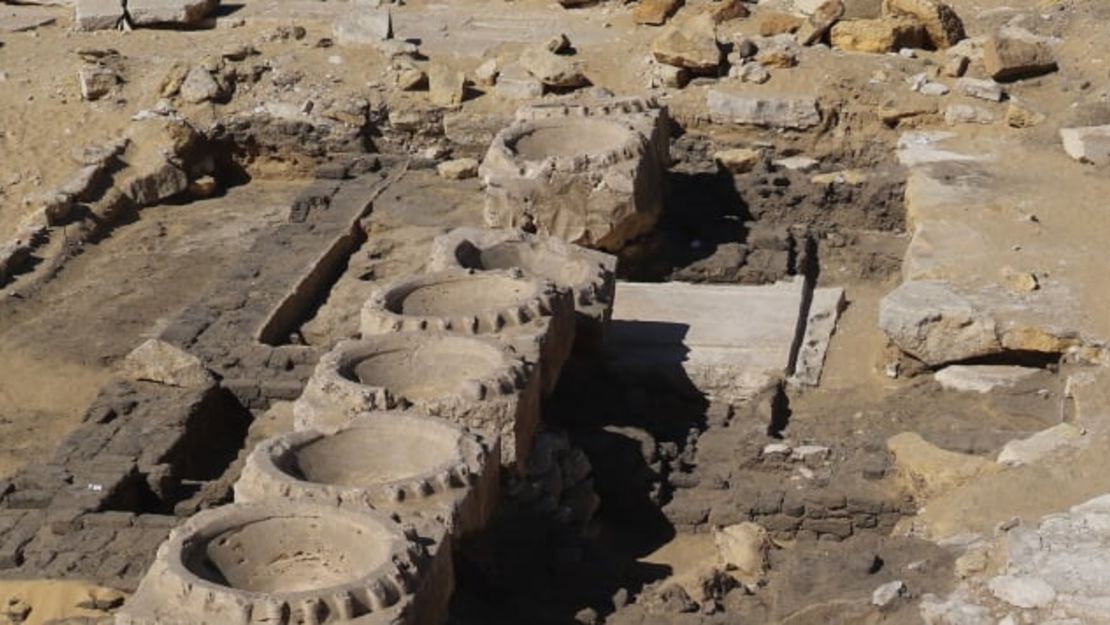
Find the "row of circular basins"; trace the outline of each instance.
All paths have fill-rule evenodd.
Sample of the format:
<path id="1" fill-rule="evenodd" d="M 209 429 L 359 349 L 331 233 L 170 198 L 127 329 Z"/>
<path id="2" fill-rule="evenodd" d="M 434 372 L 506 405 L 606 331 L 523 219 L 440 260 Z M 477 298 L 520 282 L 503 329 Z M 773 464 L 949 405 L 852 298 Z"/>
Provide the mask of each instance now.
<path id="1" fill-rule="evenodd" d="M 539 424 L 541 396 L 551 392 L 571 351 L 597 351 L 611 309 L 613 282 L 611 257 L 550 238 L 514 231 L 459 229 L 436 239 L 427 272 L 382 285 L 365 303 L 360 316 L 361 339 L 342 342 L 321 358 L 301 397 L 294 404 L 294 431 L 263 441 L 250 453 L 234 490 L 234 503 L 198 513 L 173 531 L 135 594 L 115 617 L 120 624 L 219 623 L 444 623 L 453 586 L 452 551 L 462 539 L 485 528 L 497 504 L 502 476 L 520 472 Z"/>

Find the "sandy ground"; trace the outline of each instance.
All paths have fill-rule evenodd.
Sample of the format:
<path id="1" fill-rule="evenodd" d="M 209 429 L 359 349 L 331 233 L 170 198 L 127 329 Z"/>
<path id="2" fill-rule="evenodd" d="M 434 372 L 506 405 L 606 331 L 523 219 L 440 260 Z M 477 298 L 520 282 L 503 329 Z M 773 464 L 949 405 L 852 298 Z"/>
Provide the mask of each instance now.
<path id="1" fill-rule="evenodd" d="M 125 596 L 118 591 L 74 581 L 42 580 L 28 580 L 26 581 L 0 581 L 0 606 L 7 606 L 9 611 L 13 602 L 30 607 L 25 620 L 19 621 L 23 625 L 41 625 L 61 619 L 102 619 L 108 617 L 108 611 L 95 608 L 97 599 L 115 598 L 112 603 L 120 603 Z M 5 616 L 0 616 L 5 623 L 13 622 Z M 95 620 L 81 622 L 100 622 Z"/>

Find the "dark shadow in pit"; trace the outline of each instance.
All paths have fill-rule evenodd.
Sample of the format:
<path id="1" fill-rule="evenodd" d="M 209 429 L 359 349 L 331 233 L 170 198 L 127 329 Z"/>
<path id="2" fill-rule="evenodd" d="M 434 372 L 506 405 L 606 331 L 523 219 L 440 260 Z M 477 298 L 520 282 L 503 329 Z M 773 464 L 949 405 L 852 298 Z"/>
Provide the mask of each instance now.
<path id="1" fill-rule="evenodd" d="M 748 226 L 753 217 L 748 205 L 737 191 L 733 177 L 729 172 L 717 168 L 717 171 L 667 172 L 667 188 L 661 217 L 654 231 L 637 241 L 631 252 L 622 253 L 619 269 L 621 279 L 645 282 L 663 282 L 676 270 L 713 256 L 720 245 L 728 243 L 742 243 L 747 240 Z"/>
<path id="2" fill-rule="evenodd" d="M 451 608 L 452 624 L 562 624 L 576 622 L 576 615 L 587 608 L 603 619 L 614 611 L 614 594 L 635 597 L 645 585 L 667 578 L 672 572 L 669 566 L 641 561 L 674 538 L 677 531 L 661 510 L 669 498 L 667 478 L 674 466 L 684 465 L 691 431 L 704 429 L 708 403 L 689 379 L 648 367 L 641 370 L 618 369 L 600 358 L 575 356 L 565 368 L 555 393 L 544 402 L 544 419 L 549 426 L 566 430 L 572 445 L 583 450 L 591 462 L 593 487 L 601 502 L 596 515 L 585 528 L 556 525 L 550 515 L 514 510 L 511 502 L 503 504 L 498 518 L 475 549 L 473 545 L 457 563 L 457 588 Z M 686 331 L 678 324 L 648 324 L 639 330 L 654 330 L 656 336 L 681 341 Z"/>

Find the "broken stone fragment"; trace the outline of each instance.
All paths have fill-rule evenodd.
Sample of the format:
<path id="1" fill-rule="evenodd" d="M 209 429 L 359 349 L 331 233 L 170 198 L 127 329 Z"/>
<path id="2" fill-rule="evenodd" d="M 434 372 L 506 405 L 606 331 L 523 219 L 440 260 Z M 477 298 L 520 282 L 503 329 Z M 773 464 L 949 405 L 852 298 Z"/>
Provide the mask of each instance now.
<path id="1" fill-rule="evenodd" d="M 1084 437 L 1084 431 L 1068 423 L 1061 423 L 1052 427 L 1034 434 L 1024 439 L 1019 439 L 1008 442 L 1000 452 L 997 459 L 998 463 L 1010 466 L 1017 466 L 1031 464 L 1061 449 L 1080 447 L 1088 441 Z"/>
<path id="2" fill-rule="evenodd" d="M 784 97 L 766 96 L 717 90 L 710 90 L 706 96 L 711 119 L 715 123 L 730 123 L 775 128 L 803 130 L 816 126 L 822 121 L 816 98 L 807 96 Z"/>
<path id="3" fill-rule="evenodd" d="M 130 22 L 137 26 L 172 24 L 194 26 L 199 24 L 219 6 L 219 0 L 127 0 L 126 9 Z"/>
<path id="4" fill-rule="evenodd" d="M 900 349 L 931 366 L 997 353 L 1001 348 L 994 319 L 974 307 L 969 300 L 955 292 L 948 283 L 937 281 L 913 281 L 904 283 L 883 298 L 880 304 L 879 325 L 887 335 Z"/>
<path id="5" fill-rule="evenodd" d="M 907 595 L 907 588 L 904 582 L 897 580 L 879 586 L 872 594 L 871 603 L 875 606 L 881 608 L 886 608 L 892 606 L 902 598 Z"/>
<path id="6" fill-rule="evenodd" d="M 960 104 L 954 104 L 947 107 L 944 112 L 945 123 L 950 126 L 965 124 L 979 124 L 983 125 L 995 123 L 995 115 L 989 110 L 976 106 Z"/>
<path id="7" fill-rule="evenodd" d="M 843 20 L 833 26 L 830 33 L 830 41 L 833 47 L 843 50 L 881 54 L 907 48 L 922 48 L 926 40 L 925 30 L 921 23 L 911 16 L 892 16 L 880 19 Z"/>
<path id="8" fill-rule="evenodd" d="M 964 39 L 966 35 L 962 21 L 956 12 L 946 4 L 938 0 L 884 0 L 883 9 L 883 15 L 908 15 L 916 18 L 924 25 L 931 43 L 938 49 L 947 49 Z"/>
<path id="9" fill-rule="evenodd" d="M 986 393 L 1001 388 L 1009 388 L 1036 374 L 1039 370 L 1034 368 L 1017 366 L 997 365 L 951 365 L 942 369 L 935 374 L 935 379 L 943 388 L 956 391 Z"/>
<path id="10" fill-rule="evenodd" d="M 894 460 L 897 476 L 903 488 L 918 501 L 925 501 L 982 475 L 1000 470 L 1000 465 L 980 457 L 944 450 L 928 442 L 915 432 L 904 432 L 888 439 L 887 446 Z"/>
<path id="11" fill-rule="evenodd" d="M 796 34 L 798 42 L 802 45 L 810 45 L 820 42 L 837 21 L 844 15 L 845 8 L 841 0 L 827 0 L 819 6 L 799 29 Z"/>
<path id="12" fill-rule="evenodd" d="M 498 95 L 504 98 L 519 100 L 525 100 L 539 98 L 543 96 L 544 91 L 542 83 L 534 77 L 520 64 L 513 64 L 503 69 L 498 75 L 495 87 Z"/>
<path id="13" fill-rule="evenodd" d="M 474 82 L 479 85 L 486 86 L 493 86 L 496 82 L 498 74 L 498 65 L 496 59 L 488 59 L 476 68 L 474 72 Z"/>
<path id="14" fill-rule="evenodd" d="M 673 23 L 658 37 L 652 42 L 652 52 L 656 61 L 670 65 L 686 68 L 695 73 L 705 74 L 715 72 L 721 63 L 721 53 L 716 36 L 716 26 L 709 16 L 702 14 L 678 23 Z"/>
<path id="15" fill-rule="evenodd" d="M 792 34 L 798 31 L 805 21 L 803 18 L 790 14 L 775 12 L 765 13 L 759 24 L 759 33 L 761 36 L 768 37 L 785 34 Z"/>
<path id="16" fill-rule="evenodd" d="M 583 73 L 581 63 L 554 53 L 545 48 L 530 48 L 522 53 L 519 58 L 519 62 L 529 73 L 546 86 L 558 88 L 577 88 L 585 85 L 589 82 Z"/>
<path id="17" fill-rule="evenodd" d="M 957 80 L 956 87 L 957 91 L 964 95 L 995 102 L 1001 102 L 1005 94 L 1003 87 L 995 81 L 970 78 L 965 77 Z"/>
<path id="18" fill-rule="evenodd" d="M 186 387 L 204 386 L 213 382 L 213 377 L 197 357 L 184 351 L 173 345 L 157 339 L 149 339 L 129 353 L 123 361 L 123 373 L 135 380 L 155 382 L 173 386 Z"/>
<path id="19" fill-rule="evenodd" d="M 789 68 L 797 65 L 800 48 L 794 37 L 787 35 L 779 35 L 760 39 L 755 42 L 757 50 L 753 58 L 757 62 L 766 67 Z"/>
<path id="20" fill-rule="evenodd" d="M 571 51 L 572 47 L 569 39 L 566 34 L 561 33 L 552 37 L 546 42 L 545 47 L 547 50 L 554 54 L 559 54 Z"/>
<path id="21" fill-rule="evenodd" d="M 222 89 L 211 73 L 199 66 L 191 67 L 180 86 L 179 91 L 180 96 L 187 102 L 196 104 L 201 102 L 218 100 L 222 95 Z"/>
<path id="22" fill-rule="evenodd" d="M 394 87 L 403 91 L 409 91 L 421 88 L 427 84 L 427 75 L 409 59 L 403 57 L 391 60 L 386 73 L 386 80 Z"/>
<path id="23" fill-rule="evenodd" d="M 771 74 L 761 62 L 754 61 L 749 63 L 745 63 L 741 65 L 735 65 L 730 68 L 729 75 L 730 78 L 736 78 L 744 82 L 748 82 L 758 84 L 763 84 L 770 80 Z"/>
<path id="24" fill-rule="evenodd" d="M 1007 109 L 1005 116 L 1005 121 L 1007 125 L 1013 128 L 1026 128 L 1038 125 L 1046 120 L 1046 116 L 1040 112 L 1034 111 L 1016 102 L 1011 102 Z"/>
<path id="25" fill-rule="evenodd" d="M 75 29 L 83 31 L 108 30 L 116 29 L 124 18 L 125 14 L 124 8 L 120 0 L 77 0 L 75 6 Z"/>
<path id="26" fill-rule="evenodd" d="M 455 69 L 441 63 L 432 63 L 428 71 L 429 94 L 431 102 L 440 106 L 455 106 L 461 104 L 465 95 L 465 74 L 461 71 Z"/>
<path id="27" fill-rule="evenodd" d="M 714 160 L 727 170 L 735 174 L 741 174 L 753 171 L 762 161 L 762 152 L 758 150 L 743 148 L 737 148 L 719 151 L 714 154 Z"/>
<path id="28" fill-rule="evenodd" d="M 637 24 L 656 25 L 662 25 L 682 5 L 682 0 L 641 0 L 637 5 L 633 11 L 633 19 Z"/>
<path id="29" fill-rule="evenodd" d="M 383 41 L 391 39 L 393 35 L 391 14 L 388 9 L 365 7 L 357 7 L 352 9 L 352 14 L 346 15 L 333 21 L 333 31 L 336 41 L 339 45 L 375 45 Z"/>
<path id="30" fill-rule="evenodd" d="M 689 83 L 690 77 L 690 71 L 684 68 L 665 64 L 655 63 L 652 67 L 652 87 L 679 88 L 683 88 Z"/>
<path id="31" fill-rule="evenodd" d="M 1074 159 L 1081 162 L 1099 165 L 1110 163 L 1110 125 L 1105 126 L 1070 128 L 1064 128 L 1060 130 L 1060 134 L 1065 152 Z"/>
<path id="32" fill-rule="evenodd" d="M 442 162 L 437 167 L 437 173 L 442 177 L 446 179 L 457 180 L 472 178 L 477 176 L 479 166 L 479 162 L 475 159 L 471 158 L 463 158 Z"/>
<path id="33" fill-rule="evenodd" d="M 753 584 L 760 582 L 766 573 L 767 555 L 770 549 L 770 542 L 767 530 L 759 524 L 748 522 L 713 529 L 714 542 L 717 548 L 719 560 L 732 575 L 741 581 Z"/>
<path id="34" fill-rule="evenodd" d="M 996 81 L 1008 82 L 1038 76 L 1056 71 L 1057 65 L 1054 54 L 1046 43 L 1032 37 L 1023 37 L 1010 33 L 1000 33 L 987 38 L 983 48 L 983 63 L 988 74 Z"/>
<path id="35" fill-rule="evenodd" d="M 89 101 L 97 100 L 106 96 L 115 88 L 119 79 L 118 75 L 113 69 L 97 66 L 88 66 L 78 70 L 78 76 L 82 98 Z"/>

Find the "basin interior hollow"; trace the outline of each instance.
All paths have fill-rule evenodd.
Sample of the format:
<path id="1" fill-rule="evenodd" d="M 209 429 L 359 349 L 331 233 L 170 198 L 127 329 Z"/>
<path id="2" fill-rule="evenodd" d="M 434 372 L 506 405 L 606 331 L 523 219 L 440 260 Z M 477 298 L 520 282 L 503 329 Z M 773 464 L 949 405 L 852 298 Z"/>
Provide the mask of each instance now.
<path id="1" fill-rule="evenodd" d="M 557 125 L 545 125 L 530 129 L 521 134 L 511 143 L 510 148 L 520 158 L 531 161 L 538 161 L 551 157 L 569 157 L 582 155 L 601 154 L 614 151 L 628 141 L 629 130 L 615 122 L 593 119 L 576 119 L 566 121 Z"/>
<path id="2" fill-rule="evenodd" d="M 462 382 L 477 379 L 487 379 L 494 376 L 501 361 L 501 353 L 493 346 L 452 337 L 441 337 L 425 342 L 417 342 L 376 351 L 352 363 L 349 370 L 341 372 L 349 379 L 370 386 L 387 389 L 395 395 L 412 400 L 432 399 L 456 392 Z"/>
<path id="3" fill-rule="evenodd" d="M 301 479 L 317 483 L 355 487 L 369 487 L 431 473 L 446 460 L 457 456 L 459 436 L 455 430 L 430 424 L 398 421 L 395 428 L 383 423 L 362 427 L 354 427 L 321 437 L 291 451 L 287 471 Z"/>
<path id="4" fill-rule="evenodd" d="M 417 316 L 444 317 L 464 315 L 478 315 L 485 311 L 507 308 L 521 303 L 535 292 L 534 287 L 526 281 L 499 275 L 485 275 L 475 274 L 419 285 L 404 289 L 387 302 L 387 307 L 392 313 Z"/>

